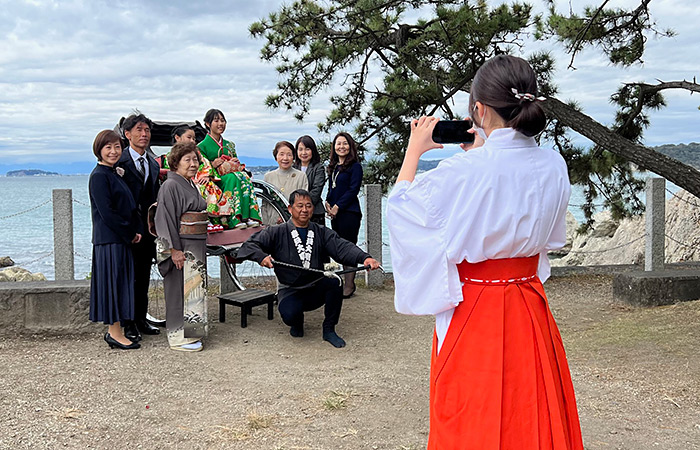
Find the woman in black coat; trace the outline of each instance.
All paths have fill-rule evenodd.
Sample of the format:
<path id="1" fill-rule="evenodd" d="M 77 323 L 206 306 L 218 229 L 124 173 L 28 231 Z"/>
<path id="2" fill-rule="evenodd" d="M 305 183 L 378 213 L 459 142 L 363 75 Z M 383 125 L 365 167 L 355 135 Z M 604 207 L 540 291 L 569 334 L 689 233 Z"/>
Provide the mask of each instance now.
<path id="1" fill-rule="evenodd" d="M 321 225 L 325 225 L 325 210 L 321 197 L 326 178 L 325 168 L 321 162 L 321 158 L 315 142 L 311 136 L 305 135 L 297 140 L 295 145 L 296 157 L 294 164 L 294 168 L 302 171 L 306 174 L 308 182 L 308 188 L 314 207 L 313 216 L 310 220 Z"/>
<path id="2" fill-rule="evenodd" d="M 328 169 L 329 181 L 329 188 L 325 205 L 326 211 L 331 218 L 331 227 L 343 238 L 353 243 L 357 243 L 358 236 L 362 215 L 358 196 L 362 182 L 363 170 L 358 160 L 357 145 L 349 133 L 341 132 L 336 135 L 332 142 L 330 160 Z M 352 296 L 356 289 L 355 282 L 355 272 L 345 274 L 344 293 L 345 298 Z"/>
<path id="3" fill-rule="evenodd" d="M 134 271 L 131 244 L 139 242 L 141 237 L 137 206 L 128 187 L 122 178 L 123 169 L 114 167 L 121 157 L 122 151 L 119 137 L 113 130 L 103 130 L 97 136 L 93 144 L 93 151 L 98 160 L 98 164 L 92 172 L 89 179 L 89 190 L 92 219 L 92 240 L 93 244 L 90 295 L 90 320 L 94 322 L 102 322 L 108 325 L 108 329 L 103 338 L 111 348 L 126 349 L 136 349 L 140 347 L 139 342 L 133 342 L 126 338 L 120 323 L 134 318 Z"/>

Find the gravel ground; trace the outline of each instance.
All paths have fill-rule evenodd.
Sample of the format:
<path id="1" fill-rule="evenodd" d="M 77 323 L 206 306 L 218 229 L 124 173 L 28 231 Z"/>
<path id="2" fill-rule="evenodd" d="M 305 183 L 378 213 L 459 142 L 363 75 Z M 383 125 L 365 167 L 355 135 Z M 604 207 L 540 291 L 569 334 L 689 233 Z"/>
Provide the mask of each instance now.
<path id="1" fill-rule="evenodd" d="M 337 350 L 321 340 L 321 310 L 307 314 L 305 338 L 292 339 L 278 317 L 268 322 L 264 307 L 256 308 L 247 328 L 239 328 L 237 308 L 230 308 L 226 324 L 213 323 L 203 352 L 191 354 L 169 351 L 164 336 L 147 337 L 141 350 L 132 351 L 109 350 L 99 334 L 74 337 L 37 335 L 0 339 L 1 388 L 0 397 L 0 449 L 32 448 L 267 449 L 375 449 L 412 450 L 425 448 L 428 430 L 428 381 L 432 318 L 399 316 L 393 310 L 391 285 L 379 290 L 360 289 L 345 305 L 338 330 L 349 346 Z M 576 389 L 586 449 L 700 449 L 700 361 L 697 357 L 700 317 L 700 302 L 689 302 L 667 307 L 642 309 L 616 304 L 611 297 L 611 278 L 601 276 L 560 277 L 545 283 L 553 312 L 560 325 Z M 212 301 L 209 316 L 216 317 L 216 307 Z"/>

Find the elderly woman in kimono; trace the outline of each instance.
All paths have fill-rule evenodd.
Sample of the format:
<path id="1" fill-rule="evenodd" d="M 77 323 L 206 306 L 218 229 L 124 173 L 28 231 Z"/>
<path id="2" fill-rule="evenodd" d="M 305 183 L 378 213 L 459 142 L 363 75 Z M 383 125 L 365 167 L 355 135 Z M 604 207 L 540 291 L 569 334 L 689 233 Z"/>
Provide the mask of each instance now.
<path id="1" fill-rule="evenodd" d="M 182 141 L 175 144 L 168 156 L 168 162 L 171 172 L 159 191 L 157 209 L 155 215 L 155 230 L 157 235 L 158 265 L 164 284 L 166 309 L 166 324 L 170 349 L 184 351 L 198 351 L 202 349 L 201 337 L 206 319 L 205 299 L 206 277 L 206 235 L 207 216 L 205 211 L 207 206 L 192 178 L 196 175 L 201 162 L 199 153 L 195 144 L 189 141 Z M 194 334 L 187 336 L 189 330 L 194 330 Z"/>
<path id="2" fill-rule="evenodd" d="M 395 283 L 395 307 L 400 313 L 437 316 L 431 361 L 429 449 L 531 449 L 583 450 L 574 391 L 560 334 L 548 306 L 542 283 L 551 274 L 547 252 L 565 244 L 565 218 L 570 192 L 566 163 L 556 151 L 539 147 L 534 137 L 545 128 L 545 114 L 538 103 L 536 75 L 524 59 L 502 54 L 486 62 L 478 71 L 471 86 L 469 108 L 479 140 L 465 151 L 441 162 L 436 169 L 416 176 L 418 160 L 427 150 L 443 147 L 432 140 L 432 132 L 439 119 L 425 116 L 411 122 L 411 135 L 402 167 L 386 205 Z"/>

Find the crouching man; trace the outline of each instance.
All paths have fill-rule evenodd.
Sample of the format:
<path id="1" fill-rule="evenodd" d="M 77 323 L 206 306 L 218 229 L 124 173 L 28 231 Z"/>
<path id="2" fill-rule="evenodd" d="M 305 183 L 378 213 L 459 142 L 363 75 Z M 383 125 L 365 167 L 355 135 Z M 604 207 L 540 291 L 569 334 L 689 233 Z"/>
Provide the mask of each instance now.
<path id="1" fill-rule="evenodd" d="M 290 336 L 303 337 L 304 312 L 324 306 L 323 339 L 338 348 L 345 347 L 345 341 L 337 335 L 335 328 L 339 319 L 343 301 L 342 288 L 337 279 L 325 277 L 320 273 L 282 265 L 274 262 L 285 263 L 300 267 L 323 270 L 323 263 L 328 255 L 338 262 L 348 266 L 365 265 L 377 270 L 379 263 L 368 254 L 352 243 L 339 237 L 333 230 L 309 221 L 315 209 L 308 191 L 299 189 L 291 193 L 289 198 L 291 219 L 285 223 L 265 228 L 248 239 L 238 252 L 238 258 L 252 260 L 264 267 L 273 268 L 280 283 L 278 293 L 279 311 L 284 323 L 290 326 Z"/>

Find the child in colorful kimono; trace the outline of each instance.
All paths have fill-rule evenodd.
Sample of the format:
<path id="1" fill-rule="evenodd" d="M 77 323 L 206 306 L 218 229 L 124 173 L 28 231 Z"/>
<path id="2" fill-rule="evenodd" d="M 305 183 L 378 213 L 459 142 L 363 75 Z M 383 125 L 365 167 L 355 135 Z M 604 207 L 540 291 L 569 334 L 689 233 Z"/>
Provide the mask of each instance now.
<path id="1" fill-rule="evenodd" d="M 208 133 L 204 140 L 199 143 L 198 147 L 202 155 L 211 162 L 213 179 L 223 192 L 223 196 L 232 206 L 232 213 L 230 221 L 221 223 L 226 227 L 244 228 L 258 226 L 261 221 L 259 208 L 251 181 L 237 157 L 234 143 L 223 139 L 222 135 L 226 128 L 226 120 L 222 112 L 216 109 L 211 109 L 205 114 L 204 121 Z"/>

